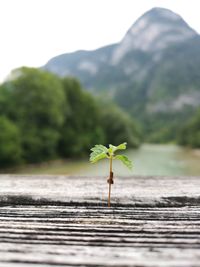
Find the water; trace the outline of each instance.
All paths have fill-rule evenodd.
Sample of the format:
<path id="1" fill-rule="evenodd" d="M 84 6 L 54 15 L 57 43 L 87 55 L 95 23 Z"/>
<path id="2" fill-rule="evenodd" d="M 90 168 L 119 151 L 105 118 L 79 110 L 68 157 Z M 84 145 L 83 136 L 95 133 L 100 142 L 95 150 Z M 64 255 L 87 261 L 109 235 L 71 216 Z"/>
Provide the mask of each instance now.
<path id="1" fill-rule="evenodd" d="M 134 150 L 128 150 L 126 154 L 133 162 L 134 167 L 132 171 L 131 171 L 124 167 L 120 161 L 115 161 L 113 166 L 114 172 L 118 175 L 170 175 L 189 175 L 200 176 L 200 150 L 194 150 L 181 148 L 175 145 L 156 145 L 144 144 L 140 149 Z M 102 160 L 95 164 L 90 164 L 87 157 L 86 159 L 77 161 L 64 161 L 60 160 L 39 165 L 34 165 L 18 169 L 12 172 L 23 174 L 23 173 L 30 174 L 53 174 L 76 175 L 87 175 L 91 176 L 96 175 L 107 175 L 109 171 L 109 164 L 108 160 Z"/>

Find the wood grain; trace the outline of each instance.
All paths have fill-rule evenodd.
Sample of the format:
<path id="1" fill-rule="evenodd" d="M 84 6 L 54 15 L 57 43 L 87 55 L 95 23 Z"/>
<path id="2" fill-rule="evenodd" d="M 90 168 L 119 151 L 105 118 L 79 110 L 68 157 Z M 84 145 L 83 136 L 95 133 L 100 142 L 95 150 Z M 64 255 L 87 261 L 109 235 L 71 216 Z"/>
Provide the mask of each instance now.
<path id="1" fill-rule="evenodd" d="M 164 266 L 178 267 L 185 266 L 200 266 L 200 218 L 199 189 L 200 177 L 161 177 L 134 177 L 118 178 L 113 186 L 113 203 L 111 208 L 107 208 L 107 191 L 102 191 L 108 187 L 105 179 L 84 177 L 20 176 L 1 175 L 0 179 L 1 185 L 0 194 L 0 267 L 63 266 L 92 266 L 102 267 L 110 266 L 114 267 L 145 266 L 151 267 Z M 91 178 L 96 182 L 96 188 L 92 188 Z"/>

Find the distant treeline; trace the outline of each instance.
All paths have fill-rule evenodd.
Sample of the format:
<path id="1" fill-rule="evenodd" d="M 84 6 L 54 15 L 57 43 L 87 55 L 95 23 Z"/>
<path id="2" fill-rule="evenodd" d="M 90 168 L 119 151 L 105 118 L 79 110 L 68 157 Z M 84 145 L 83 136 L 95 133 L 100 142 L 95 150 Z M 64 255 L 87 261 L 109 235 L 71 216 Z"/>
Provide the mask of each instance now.
<path id="1" fill-rule="evenodd" d="M 185 146 L 187 146 L 195 148 L 200 148 L 200 109 L 198 110 L 197 110 L 196 114 L 189 119 L 181 129 L 179 133 L 178 140 L 179 144 Z"/>
<path id="2" fill-rule="evenodd" d="M 106 145 L 110 143 L 114 144 L 118 144 L 125 141 L 128 142 L 128 147 L 138 147 L 140 143 L 140 134 L 137 126 L 132 119 L 124 112 L 113 104 L 98 99 L 94 99 L 89 93 L 83 90 L 79 82 L 73 78 L 60 78 L 53 74 L 37 69 L 24 67 L 13 71 L 9 79 L 0 86 L 0 166 L 1 168 L 24 163 L 34 163 L 62 157 L 63 158 L 80 157 L 89 153 L 89 149 L 96 144 L 101 143 Z"/>

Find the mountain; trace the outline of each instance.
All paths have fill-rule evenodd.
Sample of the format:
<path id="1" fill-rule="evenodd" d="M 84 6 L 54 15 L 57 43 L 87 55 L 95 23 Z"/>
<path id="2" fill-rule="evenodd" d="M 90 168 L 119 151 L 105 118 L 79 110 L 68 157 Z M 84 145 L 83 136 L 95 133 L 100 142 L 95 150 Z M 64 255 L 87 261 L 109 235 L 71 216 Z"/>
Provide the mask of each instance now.
<path id="1" fill-rule="evenodd" d="M 92 51 L 81 51 L 60 55 L 52 58 L 43 68 L 62 76 L 68 75 L 78 77 L 85 87 L 89 90 L 96 93 L 105 93 L 111 97 L 122 107 L 131 114 L 136 117 L 143 123 L 145 130 L 153 134 L 152 141 L 161 138 L 154 134 L 161 131 L 166 124 L 165 121 L 173 127 L 167 127 L 163 134 L 168 139 L 172 138 L 176 131 L 177 123 L 181 123 L 185 119 L 194 111 L 192 110 L 200 105 L 200 37 L 179 15 L 167 9 L 161 8 L 153 8 L 140 17 L 131 27 L 125 35 L 121 42 Z"/>
<path id="2" fill-rule="evenodd" d="M 129 78 L 135 76 L 136 79 L 143 79 L 148 72 L 154 62 L 158 61 L 162 55 L 163 50 L 171 45 L 179 43 L 189 39 L 195 36 L 196 32 L 189 27 L 180 16 L 167 9 L 159 8 L 154 8 L 147 12 L 136 21 L 128 31 L 120 43 L 108 46 L 92 51 L 77 51 L 77 52 L 60 55 L 53 58 L 44 66 L 44 68 L 61 76 L 71 75 L 79 78 L 87 89 L 104 89 L 108 90 L 108 86 L 112 85 L 116 87 L 115 81 L 123 83 Z"/>

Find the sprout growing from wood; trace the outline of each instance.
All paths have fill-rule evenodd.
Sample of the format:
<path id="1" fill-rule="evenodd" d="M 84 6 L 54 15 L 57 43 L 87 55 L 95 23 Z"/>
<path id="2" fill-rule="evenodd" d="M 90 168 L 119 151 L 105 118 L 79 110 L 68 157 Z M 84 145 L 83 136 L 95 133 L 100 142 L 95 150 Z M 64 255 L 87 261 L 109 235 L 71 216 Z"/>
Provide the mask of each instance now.
<path id="1" fill-rule="evenodd" d="M 90 155 L 90 161 L 91 163 L 95 163 L 100 160 L 105 158 L 109 159 L 110 167 L 110 172 L 109 177 L 107 181 L 109 183 L 108 202 L 108 207 L 110 207 L 111 190 L 111 186 L 114 182 L 113 180 L 114 176 L 112 164 L 113 164 L 113 160 L 116 159 L 120 160 L 124 165 L 130 169 L 132 168 L 132 163 L 128 158 L 127 156 L 123 155 L 115 155 L 116 151 L 119 150 L 125 150 L 126 148 L 127 143 L 122 143 L 121 145 L 115 146 L 110 144 L 108 148 L 102 145 L 96 145 L 92 148 L 91 149 L 92 153 Z"/>

